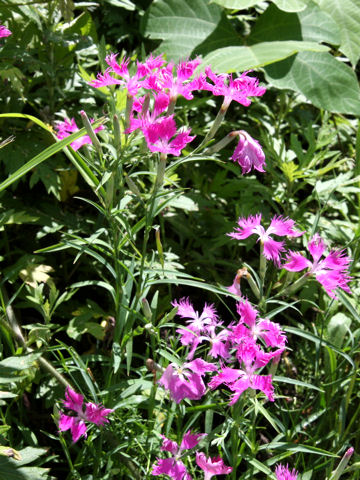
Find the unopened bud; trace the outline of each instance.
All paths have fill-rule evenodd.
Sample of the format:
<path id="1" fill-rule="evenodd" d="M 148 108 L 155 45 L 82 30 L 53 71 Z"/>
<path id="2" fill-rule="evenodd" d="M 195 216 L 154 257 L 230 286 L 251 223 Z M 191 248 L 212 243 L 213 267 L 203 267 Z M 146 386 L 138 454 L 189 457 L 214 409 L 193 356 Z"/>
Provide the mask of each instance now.
<path id="1" fill-rule="evenodd" d="M 148 320 L 151 320 L 152 316 L 152 312 L 148 302 L 146 298 L 143 298 L 142 301 L 142 309 L 145 316 Z M 146 326 L 145 327 L 146 329 Z"/>
<path id="2" fill-rule="evenodd" d="M 329 480 L 338 480 L 342 474 L 346 467 L 350 459 L 354 452 L 354 448 L 350 447 L 345 453 L 342 458 L 338 466 L 334 472 L 333 473 Z"/>

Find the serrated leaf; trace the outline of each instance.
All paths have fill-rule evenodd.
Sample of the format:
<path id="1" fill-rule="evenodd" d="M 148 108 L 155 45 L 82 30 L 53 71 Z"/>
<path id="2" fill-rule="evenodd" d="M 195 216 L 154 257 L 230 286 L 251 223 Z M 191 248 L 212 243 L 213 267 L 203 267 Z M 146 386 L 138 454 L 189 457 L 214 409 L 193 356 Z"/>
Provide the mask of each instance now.
<path id="1" fill-rule="evenodd" d="M 159 39 L 163 40 L 156 53 L 164 52 L 169 60 L 177 61 L 195 54 L 206 54 L 217 48 L 239 43 L 239 37 L 226 17 L 222 9 L 214 4 L 210 4 L 205 0 L 162 0 L 155 0 L 147 12 L 143 24 L 144 34 L 152 39 Z"/>
<path id="2" fill-rule="evenodd" d="M 250 46 L 236 46 L 217 49 L 205 57 L 203 62 L 204 66 L 210 64 L 215 71 L 222 72 L 232 72 L 249 70 L 265 66 L 285 59 L 299 52 L 307 51 L 324 52 L 330 49 L 324 45 L 320 45 L 314 42 L 294 41 L 278 41 L 276 42 L 263 42 Z"/>
<path id="3" fill-rule="evenodd" d="M 360 115 L 360 90 L 356 76 L 352 69 L 347 65 L 336 59 L 327 52 L 309 52 L 301 52 L 296 55 L 275 64 L 267 66 L 265 69 L 266 78 L 270 83 L 279 88 L 288 88 L 302 94 L 316 106 L 337 113 L 342 113 Z"/>
<path id="4" fill-rule="evenodd" d="M 322 10 L 328 13 L 339 26 L 340 27 L 341 39 L 340 49 L 350 60 L 354 67 L 355 66 L 360 57 L 360 37 L 359 33 L 360 17 L 360 2 L 357 0 L 316 0 Z"/>

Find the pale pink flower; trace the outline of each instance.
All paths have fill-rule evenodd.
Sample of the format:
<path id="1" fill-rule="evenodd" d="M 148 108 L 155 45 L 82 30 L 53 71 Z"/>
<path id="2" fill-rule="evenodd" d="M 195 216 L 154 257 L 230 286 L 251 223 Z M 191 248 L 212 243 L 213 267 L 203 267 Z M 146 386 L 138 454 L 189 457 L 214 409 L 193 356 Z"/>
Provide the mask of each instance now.
<path id="1" fill-rule="evenodd" d="M 329 254 L 325 256 L 326 245 L 319 235 L 316 233 L 308 243 L 308 249 L 314 261 L 312 262 L 298 252 L 290 251 L 287 255 L 286 262 L 282 267 L 289 271 L 297 272 L 308 268 L 306 275 L 315 275 L 316 280 L 323 286 L 331 298 L 336 298 L 335 292 L 337 287 L 347 292 L 352 293 L 347 283 L 353 278 L 349 276 L 349 270 L 350 257 L 346 256 L 344 250 L 331 250 Z M 321 259 L 322 255 L 325 257 Z"/>
<path id="2" fill-rule="evenodd" d="M 262 96 L 266 91 L 265 87 L 259 87 L 257 78 L 248 76 L 248 72 L 244 72 L 240 77 L 233 79 L 232 74 L 220 74 L 218 75 L 211 71 L 211 67 L 207 67 L 205 70 L 208 77 L 212 80 L 213 84 L 207 82 L 202 89 L 211 91 L 216 96 L 224 96 L 224 108 L 227 108 L 233 100 L 245 106 L 248 106 L 252 103 L 248 96 Z"/>
<path id="3" fill-rule="evenodd" d="M 241 216 L 238 220 L 239 227 L 236 227 L 234 232 L 230 233 L 227 235 L 235 239 L 245 239 L 254 234 L 258 235 L 259 239 L 263 246 L 263 255 L 269 260 L 273 260 L 276 265 L 280 266 L 281 253 L 284 251 L 284 241 L 277 241 L 273 239 L 271 235 L 294 237 L 300 236 L 304 233 L 294 229 L 295 222 L 294 220 L 280 216 L 274 216 L 271 221 L 270 226 L 265 230 L 261 223 L 262 214 L 258 214 L 254 216 L 251 215 L 247 218 Z"/>
<path id="4" fill-rule="evenodd" d="M 223 461 L 220 457 L 212 458 L 206 458 L 206 455 L 202 452 L 196 452 L 196 462 L 199 467 L 204 471 L 204 480 L 210 480 L 213 476 L 218 475 L 226 475 L 232 472 L 232 468 L 225 465 Z"/>
<path id="5" fill-rule="evenodd" d="M 275 473 L 277 480 L 297 480 L 298 472 L 294 469 L 291 471 L 289 470 L 288 465 L 284 466 L 280 464 L 276 466 Z"/>
<path id="6" fill-rule="evenodd" d="M 0 38 L 4 38 L 9 36 L 13 33 L 11 31 L 4 26 L 2 25 L 0 25 Z"/>
<path id="7" fill-rule="evenodd" d="M 191 480 L 191 476 L 187 473 L 187 469 L 181 459 L 184 450 L 188 450 L 194 448 L 207 434 L 193 434 L 190 430 L 185 433 L 180 446 L 175 442 L 162 435 L 163 441 L 162 447 L 159 449 L 162 451 L 167 451 L 171 453 L 172 457 L 165 459 L 158 459 L 156 464 L 153 465 L 152 475 L 156 476 L 164 474 L 175 480 Z"/>
<path id="8" fill-rule="evenodd" d="M 191 129 L 179 130 L 177 133 L 176 124 L 172 114 L 171 116 L 160 118 L 154 123 L 148 125 L 143 128 L 143 131 L 149 150 L 153 152 L 160 152 L 164 154 L 171 154 L 179 157 L 183 148 L 195 138 L 195 136 L 190 136 Z"/>
<path id="9" fill-rule="evenodd" d="M 186 398 L 193 400 L 198 400 L 205 394 L 206 388 L 202 378 L 207 372 L 216 371 L 217 369 L 216 365 L 206 362 L 199 357 L 191 362 L 186 363 L 181 366 L 171 363 L 168 365 L 158 383 L 168 390 L 169 390 L 171 398 L 177 403 Z"/>
<path id="10" fill-rule="evenodd" d="M 242 175 L 250 172 L 252 168 L 264 173 L 265 160 L 265 156 L 261 146 L 258 141 L 251 137 L 247 132 L 242 130 L 238 132 L 239 137 L 239 141 L 231 158 L 234 162 L 238 162 L 242 169 Z"/>
<path id="11" fill-rule="evenodd" d="M 57 138 L 61 140 L 67 137 L 73 133 L 78 131 L 79 129 L 76 123 L 74 117 L 70 120 L 66 119 L 62 122 L 57 122 L 55 127 L 57 130 Z M 75 151 L 82 147 L 83 145 L 88 144 L 92 144 L 91 138 L 87 135 L 84 135 L 70 144 Z M 104 125 L 101 125 L 93 130 L 96 133 L 104 129 Z M 95 121 L 91 118 L 90 122 L 92 123 Z"/>
<path id="12" fill-rule="evenodd" d="M 68 386 L 65 392 L 65 399 L 63 403 L 66 408 L 76 413 L 76 416 L 70 416 L 63 413 L 60 414 L 59 425 L 59 431 L 65 431 L 70 430 L 72 435 L 73 443 L 77 442 L 81 436 L 87 436 L 87 428 L 85 422 L 89 422 L 100 426 L 110 421 L 106 418 L 113 410 L 104 408 L 101 404 L 98 405 L 90 402 L 85 404 L 85 412 L 83 409 L 83 403 L 84 399 L 82 395 L 75 392 Z"/>

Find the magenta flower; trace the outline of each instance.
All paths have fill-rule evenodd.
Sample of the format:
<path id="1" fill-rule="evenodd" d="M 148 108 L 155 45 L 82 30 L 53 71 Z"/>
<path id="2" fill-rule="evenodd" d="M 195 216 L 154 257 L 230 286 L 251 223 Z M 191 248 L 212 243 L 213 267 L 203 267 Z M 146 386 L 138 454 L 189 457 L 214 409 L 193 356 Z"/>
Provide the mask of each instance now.
<path id="1" fill-rule="evenodd" d="M 239 324 L 232 328 L 232 332 L 229 338 L 234 344 L 239 344 L 243 341 L 244 337 L 248 337 L 252 338 L 256 341 L 259 337 L 263 339 L 267 347 L 284 348 L 287 339 L 279 324 L 272 322 L 268 319 L 258 318 L 258 311 L 246 300 L 243 302 L 239 302 L 237 306 L 237 310 L 240 315 L 240 320 Z"/>
<path id="2" fill-rule="evenodd" d="M 218 75 L 213 72 L 209 66 L 205 70 L 208 77 L 212 80 L 213 84 L 208 83 L 202 88 L 205 90 L 209 90 L 216 96 L 224 96 L 223 108 L 227 109 L 231 102 L 233 100 L 245 106 L 248 106 L 252 103 L 248 96 L 262 96 L 266 91 L 266 87 L 259 87 L 257 78 L 248 76 L 248 72 L 244 72 L 240 77 L 233 79 L 232 74 L 222 74 Z"/>
<path id="3" fill-rule="evenodd" d="M 4 38 L 9 36 L 12 35 L 12 32 L 4 26 L 2 25 L 0 25 L 0 38 Z"/>
<path id="4" fill-rule="evenodd" d="M 242 169 L 242 175 L 250 172 L 252 168 L 264 173 L 265 160 L 265 156 L 261 146 L 258 141 L 254 139 L 245 131 L 242 130 L 238 132 L 239 138 L 239 142 L 231 158 L 234 162 L 238 162 Z"/>
<path id="5" fill-rule="evenodd" d="M 70 430 L 72 435 L 73 443 L 77 442 L 81 436 L 87 436 L 87 427 L 85 422 L 89 422 L 101 426 L 110 421 L 106 418 L 113 410 L 104 408 L 102 405 L 97 405 L 90 402 L 85 404 L 85 412 L 83 409 L 83 401 L 84 399 L 82 395 L 75 392 L 68 386 L 65 392 L 65 399 L 63 403 L 66 408 L 76 413 L 76 416 L 71 416 L 60 413 L 59 428 L 60 431 L 65 431 Z"/>
<path id="6" fill-rule="evenodd" d="M 260 368 L 266 365 L 271 359 L 280 355 L 285 348 L 279 349 L 273 352 L 266 352 L 262 351 L 252 338 L 247 337 L 243 337 L 241 342 L 237 347 L 236 355 L 242 367 L 241 369 L 235 369 L 228 367 L 223 367 L 221 372 L 212 378 L 208 385 L 212 390 L 224 383 L 234 393 L 228 405 L 232 405 L 236 403 L 243 392 L 249 388 L 262 391 L 267 396 L 270 401 L 274 401 L 274 389 L 272 383 L 272 375 L 261 375 L 254 373 Z"/>
<path id="7" fill-rule="evenodd" d="M 191 362 L 186 363 L 181 366 L 171 363 L 168 365 L 159 381 L 159 382 L 165 389 L 169 390 L 171 398 L 177 403 L 186 398 L 193 400 L 198 400 L 205 394 L 206 388 L 202 378 L 206 372 L 209 372 L 217 370 L 216 366 L 201 359 L 197 358 Z"/>
<path id="8" fill-rule="evenodd" d="M 189 430 L 184 436 L 180 446 L 175 442 L 167 438 L 162 434 L 163 442 L 161 449 L 159 450 L 171 452 L 172 457 L 164 459 L 157 459 L 157 464 L 153 465 L 152 475 L 156 476 L 164 474 L 175 480 L 191 480 L 191 476 L 188 474 L 185 464 L 181 461 L 182 451 L 194 448 L 206 434 L 194 434 Z"/>
<path id="9" fill-rule="evenodd" d="M 65 119 L 64 122 L 57 122 L 56 126 L 57 132 L 57 138 L 61 140 L 67 137 L 73 133 L 79 130 L 79 128 L 76 123 L 74 118 L 70 119 L 72 120 Z M 84 135 L 70 144 L 75 151 L 82 147 L 83 145 L 88 144 L 92 144 L 91 138 L 87 135 Z M 101 125 L 93 130 L 96 133 L 104 129 L 104 125 Z M 91 123 L 95 122 L 91 118 Z"/>
<path id="10" fill-rule="evenodd" d="M 218 475 L 226 475 L 232 472 L 232 468 L 225 465 L 223 461 L 220 457 L 212 458 L 206 458 L 206 455 L 202 452 L 196 452 L 196 462 L 199 467 L 204 471 L 204 480 L 210 480 L 213 476 Z"/>
<path id="11" fill-rule="evenodd" d="M 270 226 L 265 230 L 261 223 L 262 214 L 258 214 L 254 216 L 251 215 L 247 218 L 241 216 L 238 220 L 239 227 L 235 227 L 235 232 L 230 233 L 227 235 L 235 239 L 245 239 L 254 234 L 258 235 L 260 241 L 263 246 L 263 255 L 269 260 L 273 260 L 276 265 L 280 267 L 281 252 L 284 252 L 284 241 L 277 241 L 273 239 L 271 235 L 294 237 L 300 236 L 304 233 L 294 229 L 295 221 L 288 218 L 284 218 L 281 216 L 274 216 L 271 221 Z"/>
<path id="12" fill-rule="evenodd" d="M 347 284 L 351 279 L 348 273 L 350 257 L 346 256 L 344 250 L 331 250 L 329 254 L 325 256 L 326 245 L 318 234 L 315 234 L 308 244 L 308 249 L 314 261 L 312 262 L 298 252 L 289 251 L 286 259 L 287 263 L 282 266 L 288 271 L 297 272 L 308 268 L 307 276 L 314 275 L 316 279 L 325 289 L 331 298 L 336 298 L 335 292 L 337 287 L 349 293 L 352 292 Z M 325 258 L 321 259 L 322 255 Z"/>
<path id="13" fill-rule="evenodd" d="M 183 148 L 195 138 L 195 136 L 190 136 L 191 129 L 180 130 L 176 135 L 176 124 L 172 114 L 171 116 L 160 118 L 154 123 L 150 124 L 142 129 L 149 149 L 153 152 L 160 152 L 164 154 L 171 154 L 179 157 Z"/>
<path id="14" fill-rule="evenodd" d="M 291 471 L 289 470 L 288 465 L 284 466 L 280 464 L 276 466 L 275 473 L 277 480 L 297 480 L 298 472 L 294 469 Z"/>

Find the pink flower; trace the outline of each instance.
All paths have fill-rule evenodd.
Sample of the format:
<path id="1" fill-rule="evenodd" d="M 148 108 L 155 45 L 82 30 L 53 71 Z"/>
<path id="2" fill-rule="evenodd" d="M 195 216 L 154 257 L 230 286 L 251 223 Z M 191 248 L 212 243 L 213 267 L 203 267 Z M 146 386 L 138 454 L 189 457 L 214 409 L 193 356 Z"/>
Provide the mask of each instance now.
<path id="1" fill-rule="evenodd" d="M 216 325 L 218 316 L 213 305 L 205 304 L 201 315 L 196 311 L 188 298 L 182 298 L 179 302 L 175 300 L 172 304 L 173 306 L 178 308 L 177 315 L 183 318 L 188 318 L 186 328 L 180 328 L 176 330 L 180 335 L 180 340 L 183 345 L 190 346 L 191 348 L 188 359 L 192 360 L 197 345 L 201 342 L 200 335 L 203 332 L 211 325 Z"/>
<path id="2" fill-rule="evenodd" d="M 143 128 L 143 132 L 149 149 L 153 152 L 160 152 L 164 154 L 171 154 L 179 157 L 183 148 L 195 138 L 195 136 L 190 136 L 191 129 L 181 130 L 176 134 L 176 124 L 172 114 L 171 116 L 160 118 L 154 123 L 148 125 Z"/>
<path id="3" fill-rule="evenodd" d="M 187 472 L 187 470 L 184 464 L 181 460 L 182 453 L 184 450 L 188 450 L 194 448 L 206 434 L 194 434 L 189 430 L 184 436 L 180 446 L 175 442 L 162 435 L 163 443 L 161 449 L 159 450 L 171 452 L 172 457 L 165 459 L 158 459 L 157 464 L 153 465 L 152 475 L 156 476 L 163 474 L 167 475 L 175 480 L 191 480 L 191 476 Z"/>
<path id="4" fill-rule="evenodd" d="M 275 473 L 277 480 L 297 480 L 298 472 L 294 469 L 291 471 L 289 470 L 288 465 L 284 466 L 280 464 L 276 466 Z"/>
<path id="5" fill-rule="evenodd" d="M 272 322 L 268 319 L 264 319 L 258 318 L 258 311 L 254 308 L 251 305 L 246 299 L 244 302 L 239 302 L 237 306 L 237 310 L 240 315 L 240 321 L 238 325 L 233 328 L 230 336 L 230 340 L 238 344 L 242 342 L 243 338 L 247 336 L 252 338 L 256 341 L 260 337 L 263 339 L 267 347 L 272 347 L 281 348 L 285 346 L 286 341 L 286 337 L 279 324 Z"/>
<path id="6" fill-rule="evenodd" d="M 218 370 L 216 366 L 201 359 L 197 358 L 191 362 L 186 363 L 180 367 L 174 363 L 170 363 L 164 372 L 159 382 L 165 389 L 169 390 L 171 398 L 177 403 L 186 398 L 193 400 L 199 400 L 205 393 L 206 389 L 202 377 L 207 372 Z"/>
<path id="7" fill-rule="evenodd" d="M 281 216 L 274 216 L 271 221 L 270 226 L 265 230 L 261 223 L 261 213 L 254 216 L 251 215 L 247 218 L 241 216 L 238 220 L 239 227 L 235 227 L 235 232 L 230 233 L 227 235 L 235 239 L 245 239 L 253 234 L 257 234 L 263 246 L 263 255 L 269 260 L 273 260 L 276 265 L 280 267 L 280 258 L 281 254 L 284 250 L 284 241 L 277 241 L 273 239 L 271 235 L 294 237 L 302 236 L 304 232 L 301 232 L 294 229 L 295 221 L 288 218 L 284 218 Z"/>
<path id="8" fill-rule="evenodd" d="M 71 120 L 65 119 L 64 122 L 57 122 L 56 126 L 57 132 L 57 138 L 61 140 L 67 137 L 73 133 L 79 130 L 79 129 L 73 117 Z M 93 143 L 88 135 L 84 135 L 70 144 L 72 148 L 76 151 L 84 145 Z M 104 129 L 104 125 L 101 125 L 93 130 L 96 133 Z M 91 118 L 91 123 L 95 122 Z"/>
<path id="9" fill-rule="evenodd" d="M 91 80 L 88 84 L 96 88 L 99 88 L 111 85 L 122 84 L 122 81 L 115 78 L 110 75 L 111 68 L 110 67 L 105 70 L 103 74 L 99 73 L 97 75 L 97 79 L 95 80 Z"/>
<path id="10" fill-rule="evenodd" d="M 251 103 L 249 96 L 262 96 L 266 90 L 264 87 L 259 87 L 257 78 L 248 76 L 248 72 L 244 72 L 240 77 L 233 79 L 232 74 L 222 74 L 218 75 L 213 72 L 209 66 L 205 70 L 208 77 L 212 80 L 213 84 L 208 83 L 202 88 L 205 90 L 209 90 L 216 96 L 224 96 L 224 102 L 223 104 L 224 108 L 228 108 L 232 100 L 233 100 L 245 106 L 249 106 Z"/>
<path id="11" fill-rule="evenodd" d="M 336 288 L 340 288 L 349 293 L 352 292 L 347 284 L 351 279 L 348 273 L 349 264 L 351 259 L 347 256 L 343 250 L 331 250 L 329 254 L 325 256 L 326 245 L 318 234 L 315 234 L 308 244 L 308 249 L 314 261 L 312 262 L 298 252 L 290 251 L 286 257 L 287 263 L 283 265 L 286 270 L 296 272 L 308 268 L 309 270 L 306 275 L 314 275 L 318 282 L 323 286 L 331 298 L 336 298 L 335 292 Z M 323 259 L 320 258 L 324 255 Z"/>
<path id="12" fill-rule="evenodd" d="M 82 395 L 75 392 L 68 386 L 65 392 L 65 399 L 63 403 L 66 408 L 75 412 L 76 416 L 71 416 L 60 413 L 59 430 L 64 431 L 70 430 L 72 435 L 73 443 L 77 442 L 81 436 L 87 436 L 86 432 L 87 428 L 85 422 L 89 422 L 100 426 L 110 421 L 106 418 L 113 410 L 104 408 L 101 404 L 98 405 L 90 402 L 85 404 L 85 413 L 83 409 L 83 401 L 84 399 Z"/>
<path id="13" fill-rule="evenodd" d="M 204 476 L 204 480 L 210 480 L 213 476 L 218 475 L 226 475 L 232 472 L 232 468 L 225 465 L 223 461 L 220 457 L 212 458 L 206 458 L 206 455 L 202 452 L 196 452 L 196 462 L 199 467 L 203 470 L 205 474 Z"/>
<path id="14" fill-rule="evenodd" d="M 250 172 L 252 168 L 264 173 L 265 160 L 265 156 L 263 151 L 259 142 L 254 139 L 246 132 L 242 130 L 238 132 L 239 138 L 239 142 L 231 158 L 235 162 L 237 161 L 242 168 L 242 175 Z"/>
<path id="15" fill-rule="evenodd" d="M 237 402 L 242 393 L 249 388 L 262 391 L 267 396 L 270 401 L 274 401 L 274 389 L 272 383 L 272 379 L 271 375 L 259 375 L 254 372 L 260 368 L 266 365 L 271 359 L 280 355 L 285 348 L 279 349 L 273 352 L 267 352 L 262 351 L 252 338 L 244 337 L 241 342 L 237 347 L 236 355 L 242 367 L 241 369 L 235 369 L 227 367 L 223 367 L 221 372 L 212 378 L 208 385 L 212 390 L 224 383 L 234 393 L 228 405 L 232 405 Z"/>
<path id="16" fill-rule="evenodd" d="M 4 26 L 2 25 L 0 25 L 0 38 L 4 38 L 9 36 L 13 33 L 11 31 Z"/>

